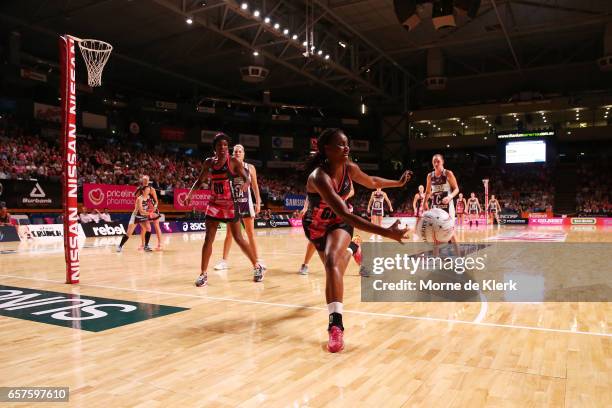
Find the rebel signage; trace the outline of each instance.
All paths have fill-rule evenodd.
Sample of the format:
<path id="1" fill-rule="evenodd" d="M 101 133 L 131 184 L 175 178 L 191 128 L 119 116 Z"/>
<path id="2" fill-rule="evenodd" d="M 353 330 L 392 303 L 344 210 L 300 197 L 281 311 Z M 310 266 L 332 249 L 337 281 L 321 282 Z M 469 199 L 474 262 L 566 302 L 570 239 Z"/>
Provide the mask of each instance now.
<path id="1" fill-rule="evenodd" d="M 102 222 L 100 223 L 91 223 L 81 224 L 86 237 L 95 237 L 114 236 L 118 236 L 123 235 L 128 233 L 125 228 L 122 224 L 114 222 L 108 223 Z"/>
<path id="2" fill-rule="evenodd" d="M 82 330 L 94 332 L 99 332 L 187 310 L 187 308 L 144 303 L 65 293 L 18 287 L 0 285 L 0 315 L 8 317 Z"/>

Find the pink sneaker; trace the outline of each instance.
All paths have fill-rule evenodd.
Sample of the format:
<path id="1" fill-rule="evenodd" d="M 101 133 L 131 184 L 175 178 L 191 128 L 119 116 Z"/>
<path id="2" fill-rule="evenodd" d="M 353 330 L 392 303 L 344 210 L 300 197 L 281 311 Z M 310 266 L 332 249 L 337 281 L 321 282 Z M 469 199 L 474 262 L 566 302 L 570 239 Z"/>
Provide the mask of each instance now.
<path id="1" fill-rule="evenodd" d="M 343 336 L 343 332 L 340 328 L 336 326 L 332 326 L 329 332 L 329 339 L 328 343 L 327 348 L 329 352 L 334 353 L 341 351 L 344 347 Z"/>

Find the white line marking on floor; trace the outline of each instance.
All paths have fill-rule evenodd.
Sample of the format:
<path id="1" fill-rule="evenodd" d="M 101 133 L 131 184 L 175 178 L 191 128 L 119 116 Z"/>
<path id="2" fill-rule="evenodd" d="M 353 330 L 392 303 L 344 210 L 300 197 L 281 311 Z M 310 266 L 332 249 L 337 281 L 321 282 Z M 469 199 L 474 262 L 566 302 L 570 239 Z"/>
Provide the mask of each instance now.
<path id="1" fill-rule="evenodd" d="M 420 316 L 414 316 L 386 313 L 382 313 L 352 310 L 345 309 L 343 313 L 371 316 L 433 322 L 470 325 L 489 327 L 538 331 L 571 334 L 576 334 L 603 337 L 612 337 L 612 333 L 601 333 L 539 327 L 470 321 L 439 318 Z M 125 288 L 112 286 L 78 283 L 79 286 L 135 292 L 171 296 L 197 298 L 215 301 L 219 301 L 280 307 L 323 311 L 327 311 L 327 308 L 321 307 L 267 302 L 251 300 L 187 294 L 181 293 L 152 290 Z M 0 277 L 12 278 L 16 279 L 64 284 L 64 281 L 53 280 L 0 274 Z"/>

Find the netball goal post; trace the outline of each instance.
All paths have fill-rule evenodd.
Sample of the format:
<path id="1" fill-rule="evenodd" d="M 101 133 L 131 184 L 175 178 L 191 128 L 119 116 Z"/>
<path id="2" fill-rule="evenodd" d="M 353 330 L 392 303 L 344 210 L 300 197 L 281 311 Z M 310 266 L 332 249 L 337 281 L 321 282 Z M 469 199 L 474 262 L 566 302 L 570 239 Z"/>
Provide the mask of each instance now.
<path id="1" fill-rule="evenodd" d="M 79 48 L 86 65 L 88 74 L 88 84 L 92 87 L 97 87 L 101 85 L 102 72 L 113 48 L 109 43 L 92 39 L 82 39 L 69 35 L 64 35 L 59 38 L 60 58 L 60 90 L 62 117 L 62 157 L 63 171 L 62 180 L 63 188 L 62 193 L 63 209 L 64 246 L 66 265 L 66 283 L 75 284 L 79 282 L 80 274 L 79 248 L 78 243 L 79 236 L 78 213 L 77 173 L 76 112 L 77 107 L 76 92 L 76 61 L 75 44 Z"/>

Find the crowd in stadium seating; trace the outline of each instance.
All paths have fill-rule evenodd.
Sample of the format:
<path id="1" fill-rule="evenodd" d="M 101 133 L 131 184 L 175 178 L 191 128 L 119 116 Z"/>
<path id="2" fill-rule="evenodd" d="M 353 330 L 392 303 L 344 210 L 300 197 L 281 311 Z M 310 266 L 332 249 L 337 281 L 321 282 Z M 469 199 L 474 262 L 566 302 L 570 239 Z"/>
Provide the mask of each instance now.
<path id="1" fill-rule="evenodd" d="M 612 183 L 610 180 L 610 168 L 606 163 L 601 162 L 597 163 L 582 163 L 577 170 L 579 182 L 577 196 L 577 206 L 576 210 L 578 214 L 587 216 L 606 215 L 612 214 L 612 200 L 611 193 Z"/>
<path id="2" fill-rule="evenodd" d="M 102 140 L 80 137 L 78 141 L 79 157 L 79 183 L 135 184 L 141 174 L 147 173 L 157 189 L 166 191 L 171 195 L 172 188 L 189 188 L 201 170 L 201 159 L 169 151 L 160 146 L 152 148 L 134 144 L 129 145 L 106 139 Z M 545 211 L 552 207 L 554 193 L 551 168 L 544 165 L 505 167 L 492 166 L 484 172 L 464 163 L 453 167 L 463 193 L 467 197 L 474 190 L 482 203 L 484 199 L 482 178 L 490 178 L 489 192 L 497 196 L 504 212 Z M 58 180 L 61 173 L 61 157 L 58 143 L 39 136 L 28 134 L 18 127 L 0 126 L 0 179 L 46 179 Z M 579 178 L 586 181 L 579 189 L 577 200 L 577 212 L 587 215 L 611 214 L 609 174 L 601 168 L 586 164 L 579 168 Z M 280 203 L 286 193 L 305 194 L 304 176 L 298 171 L 285 169 L 279 170 L 258 171 L 258 181 L 262 197 L 270 201 Z M 405 191 L 398 189 L 386 189 L 387 193 L 394 206 L 395 213 L 411 213 L 413 196 L 419 184 L 424 184 L 428 168 L 414 169 L 418 175 Z M 362 214 L 366 212 L 370 191 L 357 187 L 352 203 L 356 213 Z"/>

